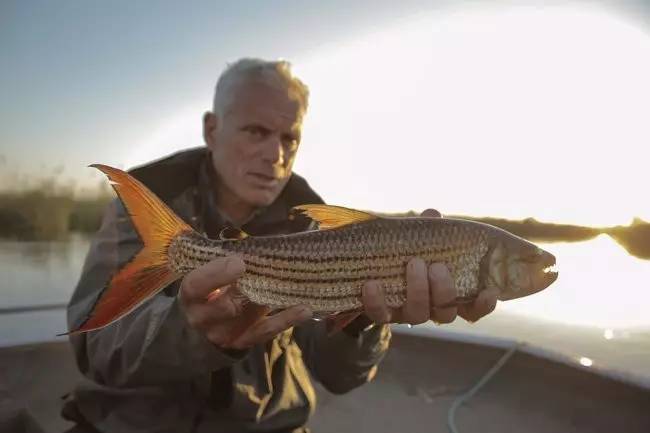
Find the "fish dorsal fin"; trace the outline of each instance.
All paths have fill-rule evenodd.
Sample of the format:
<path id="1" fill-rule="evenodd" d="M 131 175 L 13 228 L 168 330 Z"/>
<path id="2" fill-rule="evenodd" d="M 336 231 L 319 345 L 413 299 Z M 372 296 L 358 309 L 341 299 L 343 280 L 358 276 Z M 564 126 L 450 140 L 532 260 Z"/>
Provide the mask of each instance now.
<path id="1" fill-rule="evenodd" d="M 293 209 L 307 216 L 319 224 L 319 229 L 331 229 L 336 228 L 350 224 L 376 219 L 377 216 L 363 211 L 337 206 L 317 204 L 311 205 L 302 205 L 294 207 Z"/>
<path id="2" fill-rule="evenodd" d="M 221 240 L 242 240 L 250 236 L 242 230 L 229 226 L 220 231 L 219 238 Z"/>

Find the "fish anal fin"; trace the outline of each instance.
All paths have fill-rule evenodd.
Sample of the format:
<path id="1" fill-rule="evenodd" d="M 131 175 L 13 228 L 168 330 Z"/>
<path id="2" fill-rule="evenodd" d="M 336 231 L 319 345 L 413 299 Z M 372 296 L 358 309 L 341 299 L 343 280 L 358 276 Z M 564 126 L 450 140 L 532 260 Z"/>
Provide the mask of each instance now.
<path id="1" fill-rule="evenodd" d="M 318 223 L 320 229 L 331 229 L 341 227 L 346 225 L 379 218 L 375 215 L 363 211 L 337 206 L 318 204 L 300 205 L 293 208 L 293 210 L 302 213 Z"/>
<path id="2" fill-rule="evenodd" d="M 327 335 L 331 336 L 342 330 L 344 328 L 357 318 L 358 316 L 362 314 L 362 311 L 354 310 L 355 311 L 343 312 L 327 317 L 326 322 Z"/>

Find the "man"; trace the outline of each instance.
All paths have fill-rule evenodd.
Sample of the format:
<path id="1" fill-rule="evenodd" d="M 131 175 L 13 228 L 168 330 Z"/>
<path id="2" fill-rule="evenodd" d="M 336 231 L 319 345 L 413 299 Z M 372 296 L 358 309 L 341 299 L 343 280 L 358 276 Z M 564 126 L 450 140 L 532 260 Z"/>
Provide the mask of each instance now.
<path id="1" fill-rule="evenodd" d="M 315 396 L 308 373 L 334 393 L 344 393 L 370 380 L 389 345 L 389 321 L 417 324 L 432 320 L 443 323 L 452 322 L 457 314 L 474 321 L 494 309 L 497 294 L 485 291 L 473 305 L 456 308 L 436 308 L 455 298 L 455 291 L 447 269 L 438 263 L 427 268 L 422 259 L 414 259 L 407 265 L 407 304 L 397 311 L 387 308 L 378 283 L 370 281 L 363 288 L 364 313 L 336 334 L 328 336 L 323 322 L 311 320 L 311 310 L 299 305 L 269 316 L 263 307 L 243 303 L 234 284 L 244 271 L 244 263 L 236 258 L 215 260 L 197 269 L 118 322 L 97 331 L 71 337 L 80 370 L 87 378 L 77 386 L 63 413 L 78 424 L 72 431 L 141 432 L 301 432 L 314 408 Z M 244 59 L 230 66 L 221 76 L 216 87 L 213 111 L 203 115 L 203 134 L 206 147 L 187 151 L 131 171 L 194 228 L 215 238 L 225 226 L 239 227 L 253 235 L 290 233 L 307 229 L 309 221 L 287 219 L 290 208 L 299 204 L 323 202 L 292 169 L 300 139 L 302 121 L 308 105 L 307 87 L 291 73 L 289 63 Z M 89 252 L 84 269 L 67 311 L 71 329 L 82 321 L 111 275 L 141 249 L 141 244 L 122 206 L 116 201 L 109 208 Z M 426 215 L 439 216 L 434 210 Z"/>

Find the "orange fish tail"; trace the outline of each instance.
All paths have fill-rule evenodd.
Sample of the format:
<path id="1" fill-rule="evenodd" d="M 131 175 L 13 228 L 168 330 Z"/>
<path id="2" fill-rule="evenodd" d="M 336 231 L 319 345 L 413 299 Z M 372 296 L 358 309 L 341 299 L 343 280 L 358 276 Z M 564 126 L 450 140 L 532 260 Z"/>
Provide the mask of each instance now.
<path id="1" fill-rule="evenodd" d="M 101 294 L 88 317 L 79 327 L 69 332 L 69 334 L 81 333 L 102 328 L 118 320 L 126 315 L 180 277 L 170 269 L 167 252 L 169 245 L 177 235 L 193 230 L 144 185 L 124 171 L 104 165 L 95 164 L 90 166 L 98 169 L 108 176 L 110 182 L 125 207 L 130 218 L 144 245 L 143 249 L 128 263 L 112 277 L 107 287 Z"/>

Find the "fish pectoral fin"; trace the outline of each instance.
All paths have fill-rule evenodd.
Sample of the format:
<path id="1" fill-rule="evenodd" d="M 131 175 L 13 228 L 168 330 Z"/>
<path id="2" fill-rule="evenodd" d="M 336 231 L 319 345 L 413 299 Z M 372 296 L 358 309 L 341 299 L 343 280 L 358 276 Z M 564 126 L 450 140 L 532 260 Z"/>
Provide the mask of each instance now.
<path id="1" fill-rule="evenodd" d="M 313 204 L 309 205 L 300 205 L 293 208 L 292 210 L 307 216 L 319 224 L 319 229 L 331 229 L 336 228 L 350 224 L 366 221 L 378 218 L 377 216 L 367 212 L 338 206 L 319 204 Z"/>
<path id="2" fill-rule="evenodd" d="M 219 233 L 219 240 L 242 240 L 250 236 L 245 232 L 243 230 L 232 227 L 226 227 Z"/>

